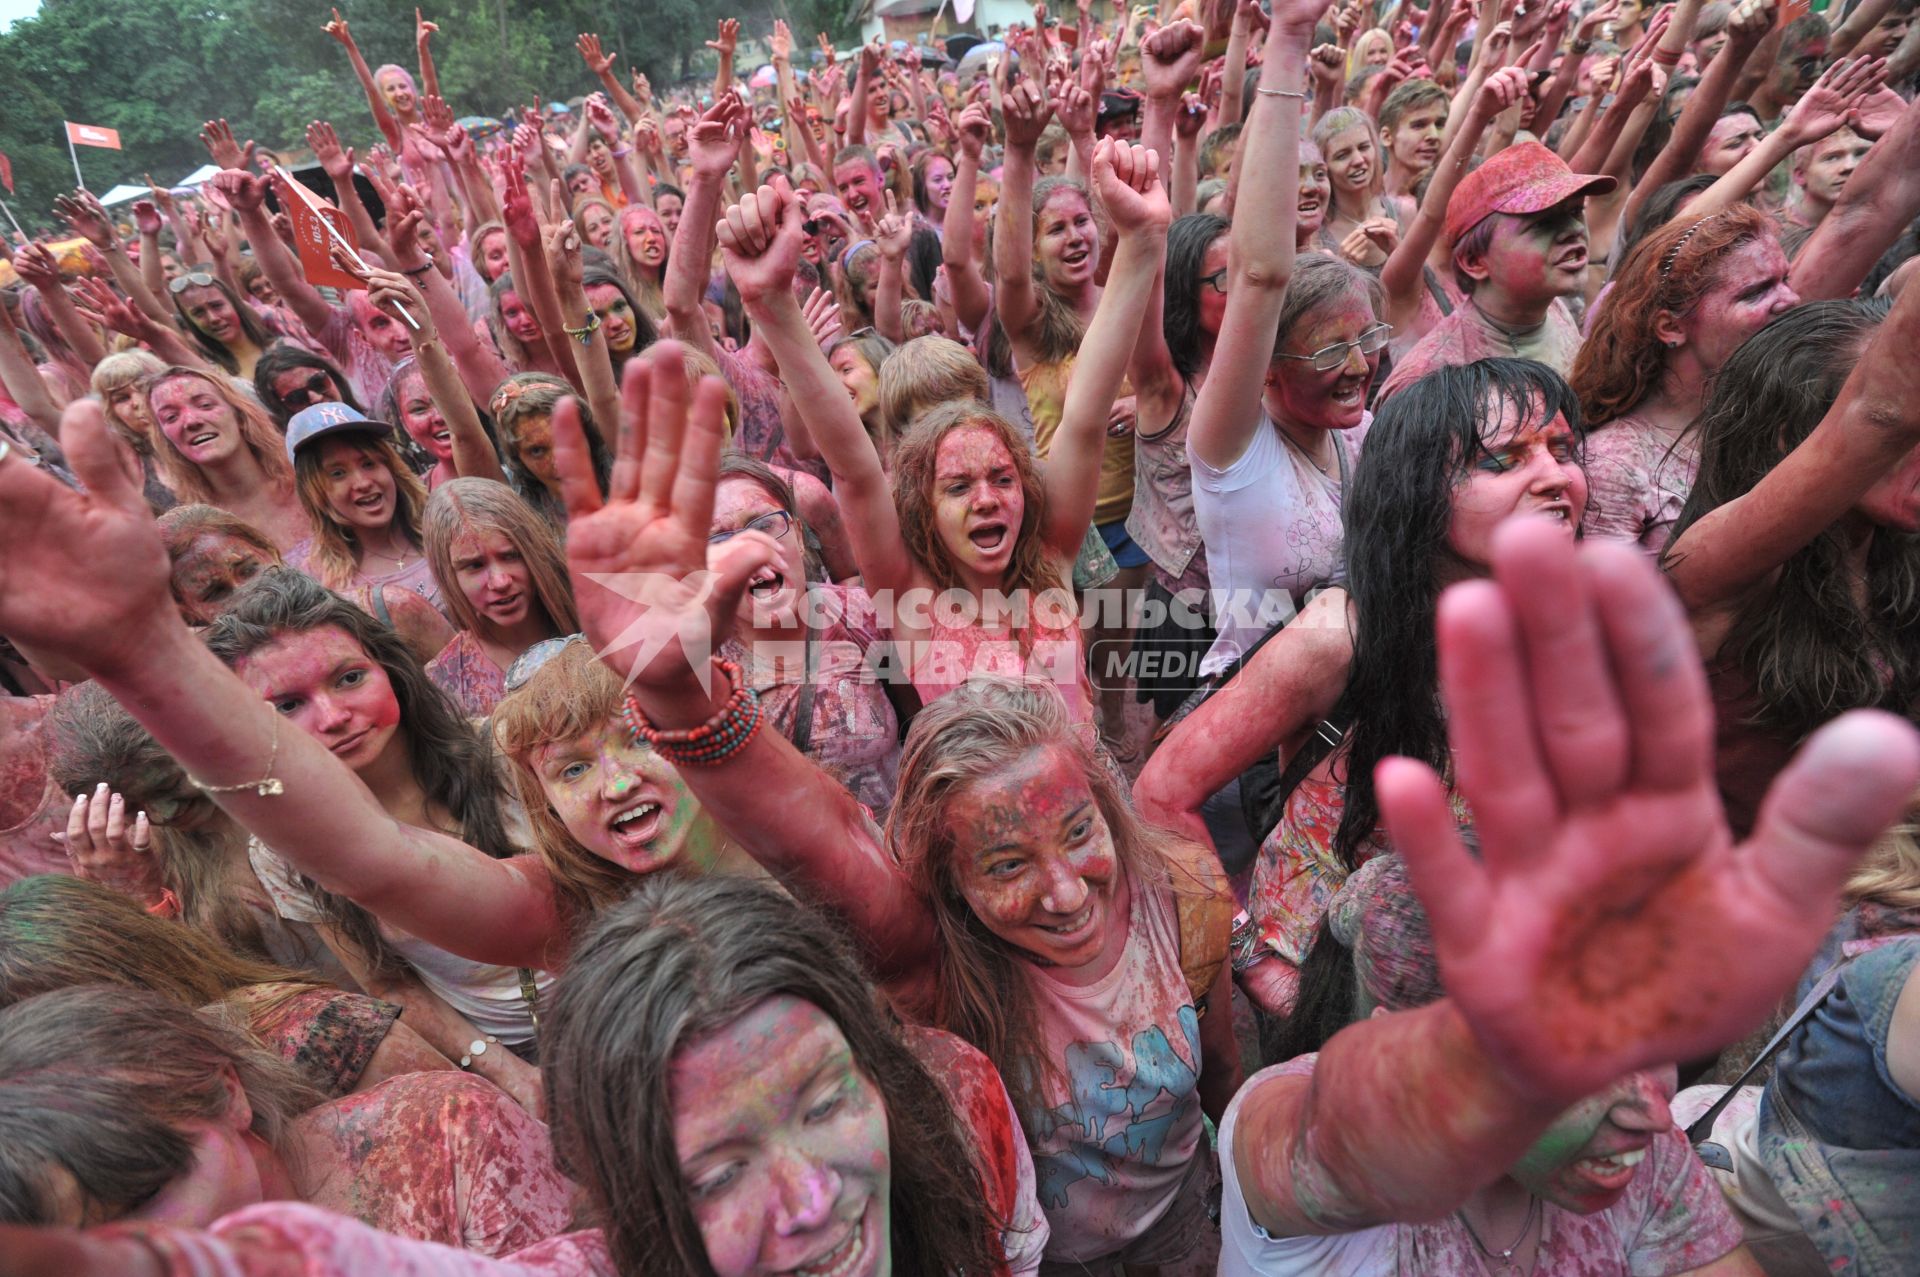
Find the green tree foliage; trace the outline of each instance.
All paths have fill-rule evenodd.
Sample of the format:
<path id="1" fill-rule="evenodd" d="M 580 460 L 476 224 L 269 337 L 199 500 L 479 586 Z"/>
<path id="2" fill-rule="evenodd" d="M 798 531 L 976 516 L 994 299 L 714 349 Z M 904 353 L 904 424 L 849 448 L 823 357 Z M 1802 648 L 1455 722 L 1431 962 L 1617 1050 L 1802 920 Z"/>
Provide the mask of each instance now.
<path id="1" fill-rule="evenodd" d="M 8 201 L 29 229 L 51 227 L 51 201 L 73 184 L 61 121 L 71 120 L 119 129 L 124 152 L 81 148 L 80 161 L 95 191 L 151 173 L 156 181 L 170 182 L 207 161 L 197 136 L 202 121 L 224 116 L 239 138 L 277 149 L 298 149 L 308 121 L 329 118 L 349 143 L 361 147 L 378 139 L 344 50 L 321 30 L 330 15 L 327 4 L 278 0 L 45 0 L 39 13 L 0 34 L 0 58 L 9 92 L 0 115 L 0 147 L 13 161 L 18 198 Z M 597 87 L 573 47 L 578 32 L 595 31 L 621 56 L 615 68 L 638 67 L 659 89 L 712 74 L 712 56 L 704 47 L 721 15 L 740 17 L 749 39 L 763 40 L 775 14 L 787 14 L 803 47 L 814 30 L 829 29 L 845 45 L 852 37 L 843 0 L 760 0 L 750 9 L 728 0 L 643 0 L 636 4 L 597 5 L 581 0 L 431 0 L 422 10 L 441 28 L 432 45 L 443 89 L 457 115 L 500 115 L 540 94 L 547 100 L 576 97 Z M 371 67 L 394 61 L 418 75 L 412 0 L 357 0 L 341 9 Z M 743 47 L 738 68 L 743 76 L 755 63 Z"/>

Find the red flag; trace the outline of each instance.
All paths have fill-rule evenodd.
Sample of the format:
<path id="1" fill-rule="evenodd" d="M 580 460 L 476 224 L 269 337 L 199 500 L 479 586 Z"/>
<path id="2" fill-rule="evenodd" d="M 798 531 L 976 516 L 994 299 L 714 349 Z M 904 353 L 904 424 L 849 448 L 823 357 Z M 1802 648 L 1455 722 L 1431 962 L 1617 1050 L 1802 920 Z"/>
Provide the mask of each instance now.
<path id="1" fill-rule="evenodd" d="M 351 226 L 343 213 L 282 170 L 276 168 L 272 179 L 282 207 L 289 214 L 304 276 L 310 284 L 346 290 L 365 289 L 365 283 L 333 264 L 331 253 L 336 240 L 327 228 L 330 223 L 357 252 L 357 241 Z"/>
<path id="2" fill-rule="evenodd" d="M 9 194 L 15 194 L 14 182 L 10 160 L 4 152 L 0 152 L 0 184 L 4 184 Z"/>
<path id="3" fill-rule="evenodd" d="M 109 128 L 66 121 L 65 126 L 68 139 L 72 144 L 118 150 L 122 148 L 120 138 L 116 130 Z"/>

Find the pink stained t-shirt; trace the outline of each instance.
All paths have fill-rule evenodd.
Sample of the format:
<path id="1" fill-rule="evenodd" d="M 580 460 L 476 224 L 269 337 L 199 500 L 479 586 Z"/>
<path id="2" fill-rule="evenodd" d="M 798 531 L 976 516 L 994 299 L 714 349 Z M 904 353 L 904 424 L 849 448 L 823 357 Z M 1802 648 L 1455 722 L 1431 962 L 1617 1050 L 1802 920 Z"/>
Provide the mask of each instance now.
<path id="1" fill-rule="evenodd" d="M 1517 336 L 1496 327 L 1468 300 L 1454 309 L 1406 353 L 1379 391 L 1379 403 L 1436 369 L 1445 366 L 1462 366 L 1488 358 L 1523 358 L 1545 363 L 1563 377 L 1568 376 L 1581 342 L 1581 333 L 1565 300 L 1554 299 L 1541 326 Z"/>
<path id="2" fill-rule="evenodd" d="M 1581 447 L 1590 492 L 1582 527 L 1588 536 L 1634 542 L 1656 558 L 1666 549 L 1699 470 L 1699 450 L 1692 432 L 1676 435 L 1631 414 L 1586 433 Z"/>
<path id="3" fill-rule="evenodd" d="M 1040 1086 L 1046 1108 L 1022 1117 L 1034 1158 L 1041 1204 L 1051 1228 L 1047 1261 L 1089 1261 L 1116 1253 L 1156 1225 L 1176 1198 L 1202 1139 L 1202 1115 L 1197 1086 L 1202 1061 L 1198 1017 L 1180 965 L 1178 922 L 1171 889 L 1135 879 L 1133 885 L 1127 942 L 1113 971 L 1093 986 L 1071 986 L 1038 967 L 1029 968 L 1045 1056 L 1053 1069 Z"/>
<path id="4" fill-rule="evenodd" d="M 341 1169 L 307 1195 L 310 1203 L 399 1235 L 449 1244 L 487 1255 L 508 1254 L 563 1232 L 572 1220 L 572 1186 L 556 1168 L 547 1127 L 486 1080 L 463 1072 L 440 1071 L 399 1075 L 370 1090 L 320 1105 L 294 1122 L 295 1135 L 304 1145 L 329 1148 Z"/>

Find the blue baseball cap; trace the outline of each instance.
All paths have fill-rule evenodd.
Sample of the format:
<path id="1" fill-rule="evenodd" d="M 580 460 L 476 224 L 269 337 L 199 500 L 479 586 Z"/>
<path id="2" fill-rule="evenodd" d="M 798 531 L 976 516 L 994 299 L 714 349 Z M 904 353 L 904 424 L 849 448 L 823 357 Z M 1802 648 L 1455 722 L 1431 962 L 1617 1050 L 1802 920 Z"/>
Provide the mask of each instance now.
<path id="1" fill-rule="evenodd" d="M 352 406 L 342 402 L 325 402 L 302 409 L 289 419 L 285 440 L 289 460 L 295 459 L 299 450 L 324 437 L 345 432 L 385 435 L 392 431 L 388 424 L 369 419 Z"/>

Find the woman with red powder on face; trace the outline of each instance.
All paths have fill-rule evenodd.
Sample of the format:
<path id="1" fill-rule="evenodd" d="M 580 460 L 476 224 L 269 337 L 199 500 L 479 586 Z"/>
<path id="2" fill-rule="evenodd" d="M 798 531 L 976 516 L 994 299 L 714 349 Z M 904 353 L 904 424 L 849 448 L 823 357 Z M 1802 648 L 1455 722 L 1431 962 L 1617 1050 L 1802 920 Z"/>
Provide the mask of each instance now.
<path id="1" fill-rule="evenodd" d="M 670 241 L 665 225 L 655 211 L 643 204 L 635 203 L 621 210 L 610 252 L 618 270 L 631 289 L 639 305 L 658 326 L 666 317 L 663 291 Z"/>
<path id="2" fill-rule="evenodd" d="M 1577 356 L 1570 380 L 1580 398 L 1589 433 L 1584 456 L 1592 494 L 1585 524 L 1588 534 L 1634 541 L 1656 556 L 1663 551 L 1693 482 L 1698 463 L 1697 421 L 1710 379 L 1745 340 L 1800 302 L 1788 278 L 1789 265 L 1768 217 L 1743 204 L 1708 218 L 1671 224 L 1643 240 L 1628 257 Z"/>
<path id="3" fill-rule="evenodd" d="M 868 593 L 900 600 L 890 625 L 921 699 L 931 701 L 983 669 L 1052 678 L 1076 720 L 1092 718 L 1078 628 L 1065 586 L 1066 570 L 1080 550 L 1096 507 L 1101 455 L 1115 393 L 1145 308 L 1156 242 L 1164 235 L 1168 210 L 1148 153 L 1108 144 L 1096 156 L 1095 178 L 1121 240 L 1103 304 L 1081 345 L 1050 458 L 1036 464 L 1016 428 L 978 402 L 953 402 L 916 420 L 893 450 L 891 478 L 794 299 L 790 282 L 799 258 L 804 213 L 784 188 L 766 188 L 728 210 L 721 237 L 726 262 L 757 332 L 771 348 L 798 412 L 835 476 L 836 492 Z M 982 603 L 995 590 L 1013 601 L 1012 608 Z M 954 603 L 926 607 L 938 595 Z"/>
<path id="4" fill-rule="evenodd" d="M 429 1247 L 305 1205 L 266 1202 L 199 1229 L 135 1222 L 81 1231 L 0 1225 L 0 1247 L 23 1273 L 59 1255 L 66 1277 L 187 1277 L 209 1263 L 226 1272 L 266 1277 L 293 1258 L 313 1277 L 355 1277 L 375 1272 L 434 1277 L 755 1277 L 826 1272 L 848 1277 L 896 1273 L 1031 1277 L 1048 1234 L 1033 1198 L 1033 1176 L 1004 1087 L 981 1053 L 946 1033 L 899 1026 L 886 1016 L 843 938 L 822 917 L 763 887 L 687 877 L 653 879 L 605 915 L 582 941 L 579 964 L 560 985 L 550 1017 L 554 1135 L 601 1223 L 499 1259 Z"/>
<path id="5" fill-rule="evenodd" d="M 1276 20 L 1268 36 L 1265 78 L 1240 146 L 1241 192 L 1222 267 L 1225 301 L 1209 374 L 1199 388 L 1185 445 L 1192 466 L 1195 515 L 1205 546 L 1219 634 L 1202 661 L 1203 675 L 1226 668 L 1266 630 L 1291 616 L 1310 591 L 1340 578 L 1341 565 L 1340 503 L 1371 420 L 1365 403 L 1391 330 L 1378 318 L 1378 281 L 1341 259 L 1316 253 L 1296 257 L 1300 158 L 1298 94 L 1305 77 L 1306 43 L 1325 4 L 1302 0 Z"/>
<path id="6" fill-rule="evenodd" d="M 284 552 L 311 536 L 311 525 L 300 504 L 281 435 L 256 402 L 235 392 L 224 380 L 201 370 L 173 367 L 143 383 L 150 415 L 157 429 L 156 463 L 169 488 L 184 502 L 217 505 L 261 531 Z"/>
<path id="7" fill-rule="evenodd" d="M 1730 818 L 1737 832 L 1754 823 L 1760 798 L 1799 742 L 1837 712 L 1872 705 L 1910 716 L 1920 704 L 1920 625 L 1916 625 L 1914 583 L 1920 576 L 1913 535 L 1920 525 L 1920 378 L 1912 354 L 1920 337 L 1920 290 L 1907 288 L 1886 312 L 1881 302 L 1811 302 L 1783 315 L 1745 343 L 1720 369 L 1697 424 L 1701 467 L 1663 559 L 1670 579 L 1689 611 L 1713 682 L 1719 730 L 1718 767 Z"/>
<path id="8" fill-rule="evenodd" d="M 1328 900 L 1353 869 L 1385 848 L 1372 776 L 1378 759 L 1401 754 L 1444 768 L 1446 720 L 1436 699 L 1432 615 L 1439 593 L 1449 582 L 1487 575 L 1493 529 L 1506 518 L 1550 520 L 1568 539 L 1576 536 L 1586 501 L 1585 480 L 1577 460 L 1579 407 L 1565 384 L 1541 364 L 1493 360 L 1437 371 L 1382 408 L 1380 433 L 1356 467 L 1345 506 L 1347 586 L 1323 591 L 1172 733 L 1139 776 L 1134 797 L 1144 815 L 1199 840 L 1209 838 L 1202 805 L 1250 767 L 1279 755 L 1287 764 L 1272 806 L 1252 833 L 1262 840 L 1236 942 L 1235 966 L 1254 1005 L 1273 1017 L 1292 1012 L 1298 978 Z"/>

